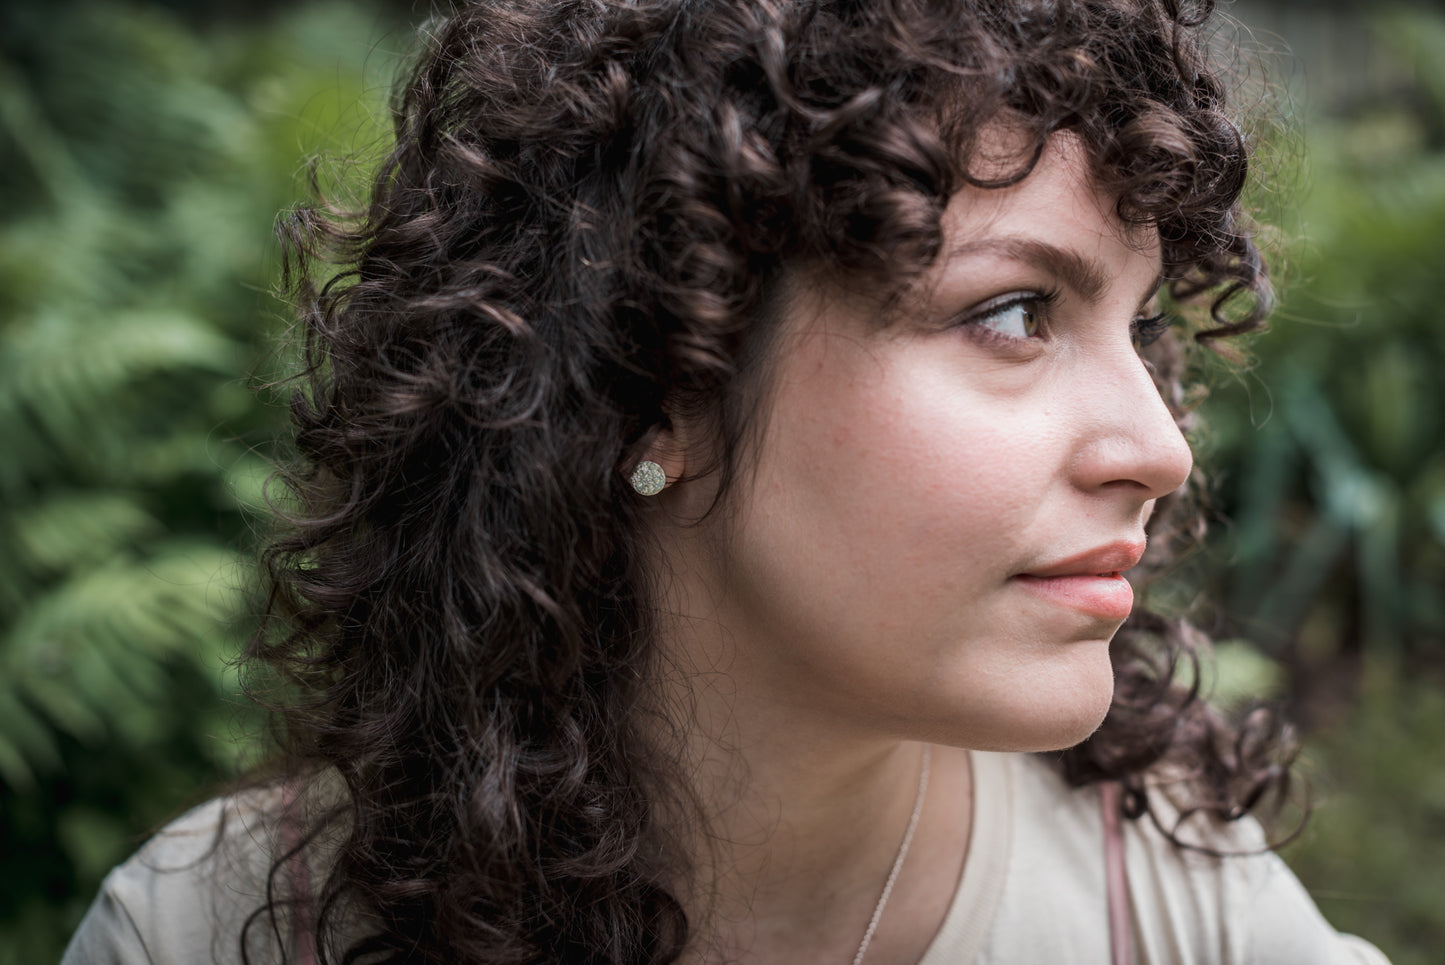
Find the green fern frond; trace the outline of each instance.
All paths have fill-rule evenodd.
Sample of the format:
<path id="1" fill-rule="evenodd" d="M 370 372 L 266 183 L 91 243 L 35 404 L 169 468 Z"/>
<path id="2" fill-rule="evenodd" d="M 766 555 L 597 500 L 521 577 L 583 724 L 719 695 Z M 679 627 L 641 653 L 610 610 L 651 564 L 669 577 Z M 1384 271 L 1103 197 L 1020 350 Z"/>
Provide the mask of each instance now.
<path id="1" fill-rule="evenodd" d="M 116 492 L 61 492 L 50 493 L 43 501 L 16 511 L 12 517 L 16 551 L 27 564 L 40 572 L 58 573 L 82 569 L 116 555 L 119 551 L 161 531 L 160 525 L 135 496 Z"/>
<path id="2" fill-rule="evenodd" d="M 41 478 L 59 461 L 96 464 L 96 455 L 123 448 L 150 423 L 168 428 L 184 425 L 184 398 L 175 398 L 178 392 L 195 389 L 200 376 L 237 372 L 244 357 L 242 348 L 199 319 L 180 312 L 156 309 L 123 312 L 104 320 L 51 316 L 13 332 L 0 346 L 0 446 L 14 457 L 0 474 L 0 495 L 12 496 L 29 479 Z"/>
<path id="3" fill-rule="evenodd" d="M 0 780 L 12 788 L 28 789 L 34 785 L 36 770 L 50 770 L 59 763 L 59 752 L 52 730 L 34 709 L 24 704 L 19 691 L 8 683 L 0 684 Z"/>
<path id="4" fill-rule="evenodd" d="M 120 731 L 132 740 L 144 736 L 154 703 L 165 699 L 165 662 L 183 658 L 203 668 L 214 667 L 219 653 L 231 638 L 231 625 L 243 601 L 241 561 L 233 554 L 203 543 L 163 543 L 149 558 L 140 561 L 124 556 L 64 581 L 35 602 L 0 640 L 0 738 L 0 776 L 23 783 L 26 773 L 49 762 L 49 749 L 41 737 L 49 728 L 83 741 L 95 741 L 109 731 Z"/>

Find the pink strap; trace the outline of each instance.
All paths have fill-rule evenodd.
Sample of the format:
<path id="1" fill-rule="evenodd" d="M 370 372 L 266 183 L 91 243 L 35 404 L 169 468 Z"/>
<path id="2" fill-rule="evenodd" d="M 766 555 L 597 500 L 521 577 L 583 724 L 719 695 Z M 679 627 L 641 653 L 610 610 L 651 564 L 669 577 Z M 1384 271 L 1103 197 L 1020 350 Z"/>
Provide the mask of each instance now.
<path id="1" fill-rule="evenodd" d="M 1101 785 L 1101 801 L 1104 835 L 1105 868 L 1111 952 L 1112 965 L 1133 965 L 1133 950 L 1124 845 L 1120 823 L 1120 786 L 1116 783 L 1108 782 Z"/>
<path id="2" fill-rule="evenodd" d="M 301 844 L 301 819 L 298 813 L 298 797 L 295 786 L 288 782 L 283 791 L 283 803 L 281 823 L 282 852 L 289 855 L 287 865 L 292 905 L 291 929 L 292 947 L 298 965 L 315 965 L 317 958 L 314 927 L 312 920 L 312 901 L 309 877 L 309 869 L 299 848 Z"/>

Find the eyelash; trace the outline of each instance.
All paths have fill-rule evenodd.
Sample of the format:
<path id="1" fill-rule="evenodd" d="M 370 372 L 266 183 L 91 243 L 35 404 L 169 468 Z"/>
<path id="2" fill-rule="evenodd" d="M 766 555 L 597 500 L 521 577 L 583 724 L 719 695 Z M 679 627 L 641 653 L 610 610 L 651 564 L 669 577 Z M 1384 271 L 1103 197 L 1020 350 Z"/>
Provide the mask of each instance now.
<path id="1" fill-rule="evenodd" d="M 1056 288 L 1044 291 L 1030 292 L 1007 296 L 1001 301 L 983 306 L 962 319 L 961 323 L 977 337 L 1002 340 L 1008 343 L 1016 343 L 1029 340 L 1046 331 L 1053 309 L 1062 294 Z M 1035 334 L 1021 338 L 1003 333 L 982 324 L 986 320 L 1020 306 L 1036 306 L 1037 324 Z"/>
<path id="2" fill-rule="evenodd" d="M 1135 319 L 1131 326 L 1131 336 L 1136 346 L 1140 348 L 1150 345 L 1159 339 L 1171 326 L 1173 319 L 1168 312 L 1161 312 L 1153 317 Z"/>
<path id="3" fill-rule="evenodd" d="M 1038 332 L 1045 332 L 1053 308 L 1061 296 L 1057 288 L 1045 291 L 1027 293 L 1009 297 L 997 304 L 987 305 L 963 319 L 962 323 L 981 337 L 1017 342 L 1025 340 L 1015 336 L 1007 335 L 981 324 L 985 320 L 1014 308 L 1031 305 L 1038 306 Z M 1134 319 L 1130 327 L 1131 338 L 1137 348 L 1143 348 L 1156 342 L 1168 329 L 1174 320 L 1168 312 L 1161 312 L 1153 316 Z M 1036 333 L 1027 338 L 1038 337 Z"/>

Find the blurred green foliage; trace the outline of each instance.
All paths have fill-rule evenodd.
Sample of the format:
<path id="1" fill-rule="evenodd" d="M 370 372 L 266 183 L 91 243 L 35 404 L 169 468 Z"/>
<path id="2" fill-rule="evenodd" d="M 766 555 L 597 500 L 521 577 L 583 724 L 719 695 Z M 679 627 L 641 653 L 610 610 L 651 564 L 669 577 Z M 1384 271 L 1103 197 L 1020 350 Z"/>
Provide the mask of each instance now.
<path id="1" fill-rule="evenodd" d="M 1304 768 L 1317 788 L 1316 810 L 1305 836 L 1285 853 L 1334 925 L 1375 940 L 1397 965 L 1436 963 L 1445 941 L 1445 915 L 1440 914 L 1445 851 L 1445 662 L 1445 338 L 1440 318 L 1445 290 L 1445 13 L 1402 8 L 1375 18 L 1376 40 L 1413 80 L 1404 88 L 1360 92 L 1346 114 L 1303 119 L 1303 148 L 1286 147 L 1275 194 L 1264 198 L 1270 219 L 1283 227 L 1274 260 L 1282 270 L 1282 299 L 1269 333 L 1253 343 L 1254 367 L 1222 377 L 1206 407 L 1211 436 L 1202 459 L 1218 482 L 1217 507 L 1222 518 L 1209 557 L 1211 594 L 1229 615 L 1217 675 L 1221 692 L 1276 692 L 1310 731 Z"/>
<path id="2" fill-rule="evenodd" d="M 245 719 L 222 668 L 243 632 L 249 534 L 282 408 L 245 385 L 245 372 L 270 380 L 284 311 L 267 297 L 276 280 L 271 214 L 308 193 L 301 158 L 318 151 L 363 158 L 383 143 L 385 93 L 405 31 L 388 32 L 383 15 L 350 3 L 306 3 L 245 26 L 179 20 L 156 5 L 93 2 L 65 6 L 13 3 L 0 10 L 0 441 L 0 793 L 0 961 L 53 961 L 104 874 L 156 824 L 233 773 Z M 1445 16 L 1411 12 L 1380 21 L 1384 39 L 1415 69 L 1418 86 L 1309 127 L 1298 191 L 1282 194 L 1284 299 L 1272 333 L 1254 344 L 1257 368 L 1222 379 L 1207 410 L 1222 526 L 1212 550 L 1214 593 L 1236 617 L 1212 679 L 1223 696 L 1278 689 L 1320 729 L 1308 751 L 1322 804 L 1307 835 L 1287 853 L 1334 923 L 1377 940 L 1399 965 L 1424 965 L 1445 943 L 1445 922 L 1437 912 L 1445 828 L 1445 694 L 1438 675 L 1445 663 L 1445 343 L 1434 317 L 1445 295 Z"/>
<path id="3" fill-rule="evenodd" d="M 1438 965 L 1445 942 L 1445 920 L 1440 909 L 1445 887 L 1445 767 L 1441 766 L 1440 746 L 1445 734 L 1445 681 L 1439 674 L 1413 674 L 1391 657 L 1368 659 L 1359 700 L 1348 715 L 1310 738 L 1303 763 L 1312 780 L 1313 814 L 1300 840 L 1284 848 L 1283 855 L 1309 889 L 1326 918 L 1340 930 L 1365 936 L 1389 955 L 1393 965 Z"/>
<path id="4" fill-rule="evenodd" d="M 1208 410 L 1217 445 L 1207 459 L 1223 481 L 1220 502 L 1232 524 L 1225 601 L 1230 612 L 1244 621 L 1245 635 L 1304 669 L 1344 653 L 1383 649 L 1408 660 L 1440 661 L 1445 629 L 1445 412 L 1445 346 L 1437 315 L 1445 289 L 1439 257 L 1445 234 L 1445 152 L 1423 143 L 1425 121 L 1398 105 L 1349 122 L 1317 123 L 1311 130 L 1295 243 L 1289 247 L 1283 298 L 1268 335 L 1255 344 L 1258 366 L 1215 391 Z"/>
<path id="5" fill-rule="evenodd" d="M 1206 460 L 1222 483 L 1218 501 L 1229 523 L 1223 600 L 1248 636 L 1273 656 L 1290 658 L 1303 672 L 1342 653 L 1386 652 L 1406 662 L 1445 663 L 1445 379 L 1445 336 L 1438 317 L 1445 294 L 1440 248 L 1445 242 L 1445 15 L 1413 10 L 1378 19 L 1379 41 L 1412 69 L 1415 82 L 1408 90 L 1383 91 L 1355 105 L 1349 118 L 1309 120 L 1298 187 L 1272 200 L 1284 225 L 1282 299 L 1268 335 L 1254 343 L 1257 366 L 1216 389 L 1207 415 L 1215 436 Z"/>
<path id="6" fill-rule="evenodd" d="M 0 961 L 54 961 L 105 871 L 135 847 L 149 828 L 233 774 L 238 753 L 234 732 L 250 728 L 223 668 L 243 634 L 251 524 L 284 406 L 259 404 L 245 377 L 272 378 L 282 308 L 270 300 L 277 260 L 271 225 L 276 212 L 307 193 L 302 158 L 311 152 L 363 153 L 381 142 L 393 55 L 378 17 L 354 5 L 309 5 L 256 27 L 186 25 L 156 7 L 88 2 L 57 17 L 51 5 L 9 4 L 0 16 L 0 416 L 0 724 Z"/>

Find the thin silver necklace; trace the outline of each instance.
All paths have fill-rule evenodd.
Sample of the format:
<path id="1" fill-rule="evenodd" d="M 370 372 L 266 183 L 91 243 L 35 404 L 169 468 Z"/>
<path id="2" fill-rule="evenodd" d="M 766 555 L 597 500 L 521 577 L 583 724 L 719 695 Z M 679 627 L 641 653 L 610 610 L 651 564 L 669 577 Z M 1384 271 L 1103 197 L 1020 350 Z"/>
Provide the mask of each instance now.
<path id="1" fill-rule="evenodd" d="M 920 817 L 929 778 L 931 746 L 924 744 L 917 794 L 905 833 L 882 892 L 851 965 L 860 965 L 870 944 L 909 850 L 914 833 Z"/>

